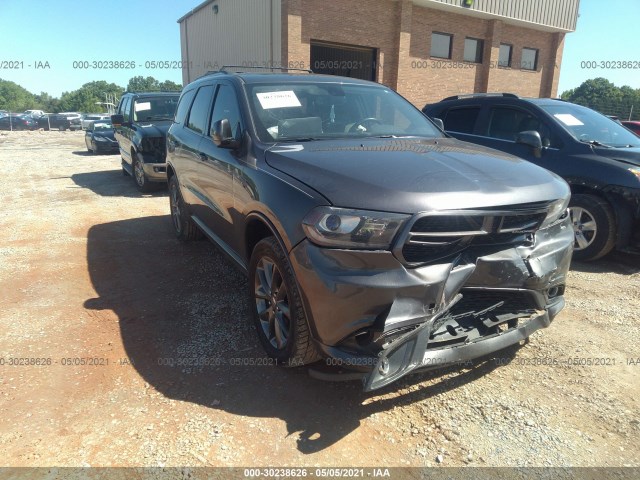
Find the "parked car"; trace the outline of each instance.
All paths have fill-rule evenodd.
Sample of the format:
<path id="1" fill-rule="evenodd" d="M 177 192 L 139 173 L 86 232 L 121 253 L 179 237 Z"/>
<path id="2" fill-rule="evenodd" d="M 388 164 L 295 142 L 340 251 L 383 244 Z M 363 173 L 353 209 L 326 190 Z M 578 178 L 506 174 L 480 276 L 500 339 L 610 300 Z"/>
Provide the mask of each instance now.
<path id="1" fill-rule="evenodd" d="M 82 116 L 79 112 L 61 112 L 59 115 L 66 117 L 69 121 L 71 131 L 72 130 L 78 130 L 82 129 L 82 123 L 81 125 Z"/>
<path id="2" fill-rule="evenodd" d="M 97 120 L 90 123 L 86 130 L 85 137 L 85 141 L 88 151 L 94 153 L 117 153 L 119 150 L 118 144 L 114 136 L 114 130 L 110 120 Z"/>
<path id="3" fill-rule="evenodd" d="M 123 172 L 133 177 L 138 189 L 143 192 L 147 192 L 159 184 L 166 184 L 167 180 L 166 169 L 166 133 L 173 120 L 179 96 L 178 92 L 151 92 L 147 93 L 127 93 L 122 95 L 115 115 L 110 116 L 115 129 L 115 137 L 119 145 Z"/>
<path id="4" fill-rule="evenodd" d="M 31 116 L 20 114 L 9 114 L 0 118 L 0 130 L 34 130 L 38 128 L 37 124 Z"/>
<path id="5" fill-rule="evenodd" d="M 446 132 L 459 139 L 500 150 L 518 156 L 558 174 L 570 184 L 572 192 L 570 213 L 575 234 L 574 258 L 581 260 L 592 260 L 600 258 L 615 248 L 636 253 L 640 245 L 640 139 L 613 120 L 590 109 L 560 100 L 521 98 L 512 94 L 485 94 L 451 97 L 432 105 L 425 106 L 423 110 L 429 117 L 442 119 Z"/>
<path id="6" fill-rule="evenodd" d="M 516 157 L 449 138 L 405 99 L 385 86 L 351 78 L 319 75 L 257 74 L 221 72 L 204 76 L 184 88 L 167 140 L 167 167 L 170 209 L 177 238 L 184 240 L 196 239 L 203 233 L 248 275 L 248 301 L 260 342 L 275 364 L 290 365 L 310 363 L 324 357 L 331 363 L 361 370 L 366 391 L 380 388 L 417 369 L 435 367 L 475 358 L 515 344 L 549 323 L 563 307 L 565 283 L 573 246 L 573 233 L 568 215 L 569 187 L 560 177 Z"/>
<path id="7" fill-rule="evenodd" d="M 633 132 L 637 135 L 640 135 L 640 121 L 622 121 L 621 124 Z"/>
<path id="8" fill-rule="evenodd" d="M 63 131 L 71 129 L 71 124 L 69 120 L 66 116 L 58 114 L 49 114 L 39 117 L 37 121 L 38 128 L 42 128 L 45 130 L 57 129 L 58 130 Z"/>
<path id="9" fill-rule="evenodd" d="M 45 112 L 41 110 L 26 110 L 24 113 L 24 115 L 29 115 L 35 119 L 37 119 L 36 120 L 46 114 L 45 113 Z"/>
<path id="10" fill-rule="evenodd" d="M 86 131 L 91 123 L 92 122 L 98 120 L 109 120 L 110 123 L 110 115 L 108 114 L 87 114 L 82 116 L 81 123 L 81 128 Z"/>

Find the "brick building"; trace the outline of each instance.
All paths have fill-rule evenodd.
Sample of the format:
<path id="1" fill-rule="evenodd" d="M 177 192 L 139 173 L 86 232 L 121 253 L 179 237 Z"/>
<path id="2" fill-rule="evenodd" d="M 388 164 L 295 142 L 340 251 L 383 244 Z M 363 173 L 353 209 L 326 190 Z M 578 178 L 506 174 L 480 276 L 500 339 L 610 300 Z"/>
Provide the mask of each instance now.
<path id="1" fill-rule="evenodd" d="M 574 31 L 578 15 L 579 0 L 207 0 L 179 19 L 185 84 L 210 70 L 215 70 L 225 65 L 290 67 L 311 69 L 316 72 L 370 79 L 391 86 L 419 107 L 450 95 L 477 92 L 511 92 L 525 96 L 540 97 L 556 96 L 565 34 Z"/>

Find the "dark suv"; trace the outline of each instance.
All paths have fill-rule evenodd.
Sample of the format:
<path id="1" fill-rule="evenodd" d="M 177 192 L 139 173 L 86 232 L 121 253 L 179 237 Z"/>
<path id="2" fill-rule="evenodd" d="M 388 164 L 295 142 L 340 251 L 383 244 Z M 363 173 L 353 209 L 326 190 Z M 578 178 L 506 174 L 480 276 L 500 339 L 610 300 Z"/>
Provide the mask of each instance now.
<path id="1" fill-rule="evenodd" d="M 574 258 L 581 260 L 592 260 L 602 257 L 614 248 L 635 253 L 640 251 L 640 139 L 615 121 L 590 109 L 556 99 L 540 99 L 520 98 L 512 94 L 481 94 L 450 97 L 438 103 L 425 106 L 423 110 L 429 117 L 442 119 L 446 132 L 459 139 L 497 149 L 525 159 L 562 176 L 571 185 L 572 197 L 569 209 L 575 234 Z"/>
<path id="2" fill-rule="evenodd" d="M 564 306 L 563 294 L 573 246 L 573 233 L 566 211 L 570 195 L 566 182 L 550 172 L 515 157 L 448 138 L 414 106 L 385 86 L 350 78 L 317 75 L 227 73 L 223 71 L 204 76 L 184 88 L 167 140 L 167 170 L 171 213 L 177 237 L 186 241 L 205 234 L 247 274 L 249 303 L 260 342 L 276 364 L 298 365 L 324 358 L 332 365 L 348 366 L 362 372 L 366 391 L 391 383 L 414 369 L 437 367 L 474 358 L 515 344 L 549 323 Z"/>
<path id="3" fill-rule="evenodd" d="M 153 189 L 154 185 L 163 184 L 167 181 L 165 160 L 166 154 L 166 133 L 173 119 L 179 96 L 179 92 L 149 92 L 145 93 L 126 93 L 121 98 L 115 115 L 110 117 L 115 130 L 115 137 L 118 143 L 122 160 L 123 174 L 131 175 L 134 179 L 137 187 L 141 192 L 147 192 Z"/>

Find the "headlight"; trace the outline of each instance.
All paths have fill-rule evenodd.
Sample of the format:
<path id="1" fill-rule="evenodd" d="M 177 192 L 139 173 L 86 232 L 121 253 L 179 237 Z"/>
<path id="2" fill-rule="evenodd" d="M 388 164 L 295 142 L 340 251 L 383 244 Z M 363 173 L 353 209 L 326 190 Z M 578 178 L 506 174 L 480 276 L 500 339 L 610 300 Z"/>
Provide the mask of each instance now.
<path id="1" fill-rule="evenodd" d="M 540 228 L 544 228 L 554 223 L 564 215 L 567 209 L 570 199 L 570 195 L 569 197 L 557 200 L 552 203 L 549 207 L 547 215 Z"/>
<path id="2" fill-rule="evenodd" d="M 640 168 L 636 167 L 632 167 L 628 169 L 628 170 L 638 178 L 639 181 L 640 179 Z"/>
<path id="3" fill-rule="evenodd" d="M 329 207 L 317 207 L 308 214 L 303 221 L 303 229 L 310 240 L 319 245 L 334 247 L 368 249 L 388 249 L 398 231 L 409 217 L 408 215 L 380 212 L 353 210 Z"/>

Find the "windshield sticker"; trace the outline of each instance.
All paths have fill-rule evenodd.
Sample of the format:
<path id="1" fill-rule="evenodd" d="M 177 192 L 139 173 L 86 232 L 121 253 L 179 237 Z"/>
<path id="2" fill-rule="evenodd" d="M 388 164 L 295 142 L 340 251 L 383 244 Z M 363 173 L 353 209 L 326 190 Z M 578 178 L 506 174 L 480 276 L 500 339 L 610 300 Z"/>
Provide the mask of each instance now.
<path id="1" fill-rule="evenodd" d="M 140 103 L 136 103 L 134 107 L 135 111 L 137 112 L 141 111 L 150 110 L 151 108 L 151 103 L 149 102 L 144 102 Z"/>
<path id="2" fill-rule="evenodd" d="M 563 123 L 568 126 L 581 126 L 585 124 L 581 122 L 581 121 L 571 114 L 555 114 L 554 116 Z"/>
<path id="3" fill-rule="evenodd" d="M 275 92 L 255 93 L 263 109 L 285 108 L 290 107 L 301 107 L 301 103 L 293 91 L 279 91 Z"/>

